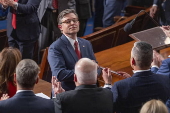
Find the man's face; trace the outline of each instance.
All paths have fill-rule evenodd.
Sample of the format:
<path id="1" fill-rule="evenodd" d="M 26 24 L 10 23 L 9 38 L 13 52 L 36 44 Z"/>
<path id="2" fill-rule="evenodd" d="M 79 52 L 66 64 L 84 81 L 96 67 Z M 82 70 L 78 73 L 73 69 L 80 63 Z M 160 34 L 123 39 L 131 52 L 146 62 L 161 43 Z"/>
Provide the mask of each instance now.
<path id="1" fill-rule="evenodd" d="M 73 13 L 69 13 L 68 15 L 67 13 L 61 21 L 63 23 L 59 25 L 59 29 L 61 30 L 63 34 L 69 34 L 67 35 L 76 34 L 79 30 L 79 22 L 77 16 Z"/>

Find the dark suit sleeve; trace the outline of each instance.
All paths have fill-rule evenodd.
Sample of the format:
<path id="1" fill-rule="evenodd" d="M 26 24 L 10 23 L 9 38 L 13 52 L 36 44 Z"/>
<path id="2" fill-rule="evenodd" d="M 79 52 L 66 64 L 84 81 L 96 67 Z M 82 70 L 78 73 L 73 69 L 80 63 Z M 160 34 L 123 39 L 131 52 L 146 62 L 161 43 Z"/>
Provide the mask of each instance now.
<path id="1" fill-rule="evenodd" d="M 153 73 L 157 73 L 158 69 L 157 67 L 152 67 L 151 70 Z"/>
<path id="2" fill-rule="evenodd" d="M 153 3 L 153 4 L 160 5 L 162 2 L 162 0 L 154 0 Z"/>
<path id="3" fill-rule="evenodd" d="M 119 102 L 118 97 L 118 86 L 116 82 L 112 87 L 111 90 L 113 94 L 113 98 L 114 106 L 114 112 L 119 111 L 119 107 L 118 102 Z"/>
<path id="4" fill-rule="evenodd" d="M 71 70 L 67 69 L 65 62 L 65 60 L 63 54 L 61 50 L 61 47 L 59 47 L 55 45 L 51 45 L 48 52 L 48 61 L 50 65 L 53 76 L 58 76 L 56 77 L 60 80 L 58 81 L 73 81 L 74 70 Z"/>
<path id="5" fill-rule="evenodd" d="M 19 3 L 18 2 L 17 13 L 27 14 L 30 14 L 37 11 L 38 8 L 41 1 L 42 0 L 28 0 L 29 1 L 25 4 Z"/>
<path id="6" fill-rule="evenodd" d="M 57 97 L 53 99 L 54 104 L 55 108 L 55 113 L 62 113 L 62 109 L 61 100 L 59 94 L 56 96 Z"/>

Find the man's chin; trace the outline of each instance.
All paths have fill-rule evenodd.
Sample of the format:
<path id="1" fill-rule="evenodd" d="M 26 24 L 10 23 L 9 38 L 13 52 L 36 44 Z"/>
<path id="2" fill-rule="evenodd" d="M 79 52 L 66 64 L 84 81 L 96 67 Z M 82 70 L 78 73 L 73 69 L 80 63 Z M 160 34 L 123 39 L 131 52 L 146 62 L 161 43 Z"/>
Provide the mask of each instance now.
<path id="1" fill-rule="evenodd" d="M 70 34 L 73 34 L 78 33 L 78 30 L 74 30 L 70 31 Z"/>

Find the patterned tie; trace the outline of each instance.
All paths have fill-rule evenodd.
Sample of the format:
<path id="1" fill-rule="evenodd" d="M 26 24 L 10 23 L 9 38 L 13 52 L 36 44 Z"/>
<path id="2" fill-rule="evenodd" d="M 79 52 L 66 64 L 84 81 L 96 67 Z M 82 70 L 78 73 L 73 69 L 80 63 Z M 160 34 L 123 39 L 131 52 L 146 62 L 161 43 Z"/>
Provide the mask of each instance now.
<path id="1" fill-rule="evenodd" d="M 56 0 L 52 0 L 52 5 L 54 9 L 58 9 L 58 1 Z"/>
<path id="2" fill-rule="evenodd" d="M 12 25 L 15 30 L 16 28 L 16 12 L 17 11 L 13 10 L 12 17 Z M 14 0 L 16 2 L 19 0 Z"/>
<path id="3" fill-rule="evenodd" d="M 78 42 L 76 40 L 74 44 L 76 54 L 77 54 L 79 60 L 81 57 L 81 55 L 79 50 L 78 49 Z"/>

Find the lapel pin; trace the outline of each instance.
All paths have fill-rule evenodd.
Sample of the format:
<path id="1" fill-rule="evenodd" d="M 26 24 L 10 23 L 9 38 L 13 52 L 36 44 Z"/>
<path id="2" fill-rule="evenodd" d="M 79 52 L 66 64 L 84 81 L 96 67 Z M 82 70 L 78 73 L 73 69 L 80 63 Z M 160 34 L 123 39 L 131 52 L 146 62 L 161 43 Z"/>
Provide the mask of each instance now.
<path id="1" fill-rule="evenodd" d="M 85 47 L 84 44 L 83 47 Z"/>

